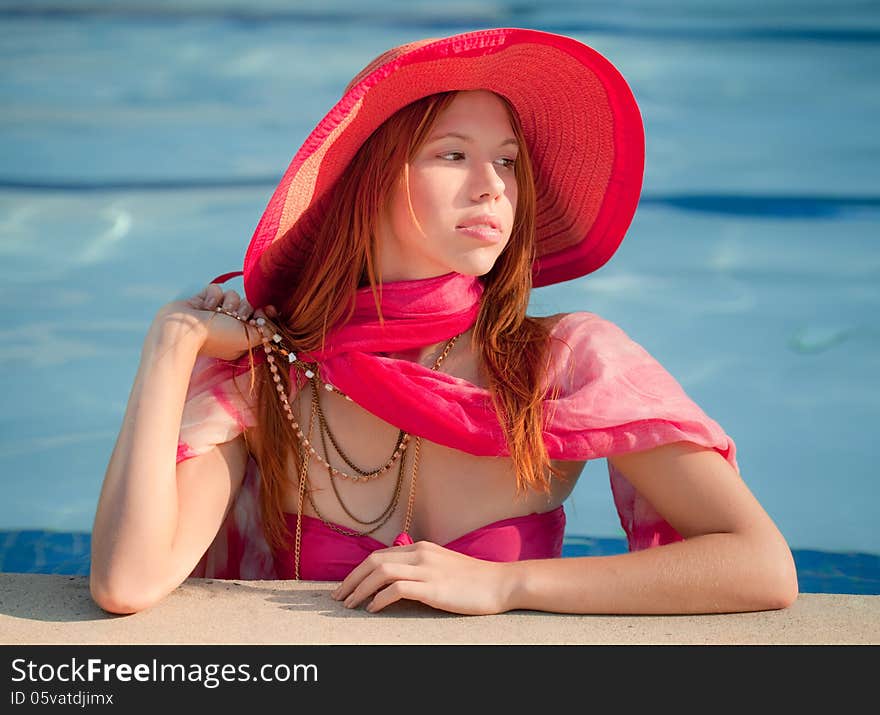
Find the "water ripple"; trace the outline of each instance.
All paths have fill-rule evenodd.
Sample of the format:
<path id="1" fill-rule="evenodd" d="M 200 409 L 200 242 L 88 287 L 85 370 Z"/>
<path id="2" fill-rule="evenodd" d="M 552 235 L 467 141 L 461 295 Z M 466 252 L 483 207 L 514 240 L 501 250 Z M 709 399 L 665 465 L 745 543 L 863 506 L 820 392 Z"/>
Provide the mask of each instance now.
<path id="1" fill-rule="evenodd" d="M 880 336 L 880 331 L 862 327 L 832 327 L 828 328 L 816 326 L 805 326 L 791 335 L 787 341 L 787 345 L 793 352 L 801 354 L 816 354 L 825 352 L 854 338 L 861 337 L 875 337 Z"/>
<path id="2" fill-rule="evenodd" d="M 14 19 L 63 20 L 98 17 L 167 24 L 211 20 L 253 28 L 289 24 L 298 26 L 374 26 L 386 29 L 465 31 L 488 26 L 526 26 L 549 32 L 570 35 L 589 33 L 666 40 L 731 41 L 794 41 L 873 44 L 880 41 L 880 29 L 869 26 L 828 26 L 806 24 L 786 26 L 739 22 L 732 18 L 724 25 L 698 20 L 679 25 L 638 25 L 633 22 L 612 22 L 590 19 L 542 20 L 540 9 L 530 4 L 489 5 L 482 8 L 457 4 L 450 12 L 438 12 L 436 8 L 411 5 L 405 9 L 370 6 L 365 10 L 356 6 L 320 11 L 298 8 L 222 7 L 181 3 L 163 6 L 133 3 L 125 6 L 88 4 L 79 7 L 52 5 L 40 7 L 29 3 L 0 8 L 0 18 Z"/>
<path id="3" fill-rule="evenodd" d="M 823 218 L 862 218 L 875 219 L 880 217 L 880 196 L 742 194 L 738 193 L 668 194 L 642 195 L 638 205 L 657 205 L 670 207 L 687 212 L 784 219 Z M 202 191 L 214 189 L 227 189 L 272 188 L 279 182 L 281 176 L 273 174 L 264 176 L 217 178 L 200 177 L 173 179 L 111 179 L 107 180 L 21 179 L 0 176 L 0 190 L 18 192 L 106 193 L 134 191 Z"/>

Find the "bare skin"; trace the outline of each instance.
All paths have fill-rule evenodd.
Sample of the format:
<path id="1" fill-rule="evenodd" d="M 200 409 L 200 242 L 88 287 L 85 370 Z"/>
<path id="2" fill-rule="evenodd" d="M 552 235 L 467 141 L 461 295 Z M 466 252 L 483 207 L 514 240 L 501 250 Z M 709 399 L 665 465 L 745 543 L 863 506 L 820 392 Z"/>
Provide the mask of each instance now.
<path id="1" fill-rule="evenodd" d="M 178 430 L 189 376 L 197 355 L 235 359 L 247 346 L 259 343 L 254 328 L 246 341 L 242 323 L 211 310 L 219 304 L 248 318 L 253 310 L 233 292 L 212 285 L 190 300 L 168 304 L 159 311 L 145 339 L 141 361 L 120 433 L 107 469 L 93 527 L 91 583 L 93 598 L 106 610 L 125 613 L 144 609 L 164 597 L 189 575 L 215 535 L 241 485 L 248 456 L 243 436 L 214 448 L 207 453 L 175 465 Z M 583 462 L 557 462 L 571 477 L 569 481 L 557 480 L 550 496 L 533 492 L 517 499 L 510 459 L 477 457 L 423 440 L 411 535 L 443 544 L 474 529 L 500 519 L 550 510 L 562 503 L 575 483 Z M 321 394 L 322 406 L 335 434 L 345 435 L 346 450 L 363 465 L 385 462 L 395 442 L 398 430 L 338 395 Z M 372 514 L 385 506 L 393 484 L 389 478 L 358 485 L 342 480 L 338 488 L 354 513 Z M 331 521 L 354 528 L 359 526 L 344 513 L 330 490 L 327 471 L 312 461 L 310 476 L 319 510 Z M 467 333 L 443 363 L 446 373 L 478 381 L 478 370 Z M 374 537 L 389 545 L 403 526 L 403 508 Z M 297 513 L 296 469 L 292 464 L 283 503 L 285 511 Z M 408 356 L 432 362 L 445 343 Z M 310 397 L 305 391 L 291 401 L 307 410 Z M 412 471 L 407 470 L 405 486 L 407 495 Z M 305 514 L 316 515 L 306 501 Z"/>
<path id="2" fill-rule="evenodd" d="M 569 476 L 567 480 L 556 479 L 549 495 L 532 491 L 517 498 L 513 465 L 509 458 L 478 457 L 423 439 L 410 534 L 414 540 L 424 539 L 443 545 L 477 528 L 499 520 L 555 509 L 567 498 L 585 462 L 553 462 Z M 346 452 L 356 464 L 381 465 L 387 460 L 396 442 L 398 429 L 338 395 L 324 391 L 319 396 L 323 411 L 334 434 L 339 435 Z M 392 469 L 386 477 L 363 484 L 337 478 L 337 487 L 350 511 L 358 515 L 374 517 L 383 510 L 393 493 L 396 471 Z M 312 459 L 309 470 L 309 479 L 319 511 L 329 521 L 357 530 L 364 528 L 346 514 L 333 493 L 326 467 Z M 462 336 L 441 366 L 443 372 L 484 386 L 468 331 Z M 390 545 L 402 528 L 412 469 L 412 454 L 410 450 L 399 513 L 370 536 Z M 307 424 L 312 392 L 307 388 L 298 395 L 294 404 L 298 408 L 300 424 Z M 444 342 L 417 356 L 392 355 L 400 359 L 418 359 L 428 367 L 445 346 Z M 283 501 L 285 512 L 297 513 L 298 491 L 292 487 Z M 331 452 L 331 464 L 350 473 L 350 469 Z M 303 513 L 318 516 L 306 499 Z M 295 483 L 296 475 L 291 472 L 290 483 Z"/>
<path id="3" fill-rule="evenodd" d="M 198 354 L 231 359 L 259 340 L 255 328 L 246 335 L 242 324 L 232 318 L 209 311 L 219 303 L 248 315 L 253 311 L 233 291 L 224 295 L 218 286 L 212 286 L 190 300 L 170 303 L 159 311 L 144 340 L 140 362 L 116 444 L 109 461 L 96 512 L 92 534 L 90 586 L 93 597 L 104 609 L 120 613 L 137 611 L 159 600 L 186 578 L 215 535 L 242 480 L 246 460 L 242 438 L 214 448 L 210 452 L 175 466 L 177 438 L 189 376 Z"/>
<path id="4" fill-rule="evenodd" d="M 791 552 L 779 531 L 736 472 L 718 453 L 683 441 L 608 459 L 686 540 L 623 555 L 494 563 L 459 554 L 441 546 L 466 532 L 504 518 L 551 510 L 567 498 L 583 468 L 582 462 L 556 462 L 566 478 L 555 479 L 550 494 L 515 495 L 513 464 L 506 458 L 477 457 L 424 440 L 411 532 L 416 544 L 377 550 L 356 567 L 332 594 L 348 606 L 377 611 L 402 598 L 418 600 L 437 608 L 464 614 L 497 613 L 517 608 L 574 613 L 714 613 L 785 608 L 797 597 L 797 579 Z M 162 307 L 148 332 L 120 434 L 109 463 L 94 521 L 90 583 L 93 599 L 109 612 L 128 613 L 148 608 L 173 590 L 189 575 L 216 534 L 241 485 L 248 454 L 242 435 L 175 466 L 177 439 L 189 376 L 197 355 L 235 358 L 260 339 L 255 329 L 247 334 L 238 320 L 211 312 L 218 302 L 246 318 L 254 311 L 233 292 L 211 285 L 196 297 Z M 436 125 L 446 134 L 469 137 L 429 143 L 410 168 L 411 191 L 419 225 L 408 225 L 408 212 L 397 211 L 380 230 L 380 271 L 387 280 L 430 277 L 452 271 L 482 276 L 509 240 L 516 194 L 509 139 L 511 128 L 501 103 L 488 92 L 465 92 L 458 95 Z M 328 421 L 355 464 L 384 464 L 395 442 L 397 429 L 334 394 L 321 395 Z M 355 514 L 376 515 L 387 503 L 392 479 L 363 484 L 340 483 L 341 494 Z M 309 475 L 320 511 L 329 520 L 357 529 L 335 500 L 326 471 L 313 461 Z M 466 333 L 444 362 L 442 371 L 483 385 L 475 351 Z M 485 242 L 460 229 L 469 218 L 495 216 L 501 231 L 497 241 Z M 395 357 L 430 365 L 443 347 L 442 343 Z M 389 545 L 403 525 L 403 508 L 374 537 Z M 290 513 L 297 511 L 296 477 L 292 467 L 282 505 Z M 293 398 L 303 420 L 310 396 L 304 393 Z"/>
<path id="5" fill-rule="evenodd" d="M 550 498 L 532 492 L 524 501 L 513 498 L 512 466 L 506 458 L 474 457 L 425 441 L 412 529 L 416 544 L 375 551 L 343 581 L 333 595 L 351 608 L 365 603 L 374 612 L 403 597 L 446 610 L 473 614 L 497 613 L 516 608 L 579 613 L 696 613 L 759 610 L 787 607 L 797 595 L 793 560 L 784 539 L 734 470 L 715 452 L 682 442 L 610 459 L 687 540 L 639 552 L 614 556 L 525 561 L 504 564 L 482 561 L 441 547 L 463 533 L 502 518 L 552 509 L 564 500 L 576 482 L 582 463 L 559 463 L 572 476 L 568 482 L 557 480 Z M 145 340 L 143 356 L 119 438 L 108 468 L 93 528 L 91 587 L 96 602 L 111 612 L 131 613 L 151 606 L 177 587 L 190 573 L 216 533 L 241 484 L 248 452 L 241 436 L 174 467 L 178 426 L 191 365 L 199 354 L 234 356 L 246 343 L 239 322 L 191 307 L 220 290 L 215 286 L 186 303 L 172 303 L 160 310 Z M 349 402 L 324 397 L 327 417 L 335 431 L 344 435 L 352 457 L 368 465 L 386 459 L 397 430 Z M 386 502 L 388 484 L 342 491 L 352 505 L 370 514 Z M 310 474 L 319 489 L 316 499 L 327 519 L 352 526 L 326 488 L 327 473 L 313 466 Z M 459 376 L 476 375 L 472 352 L 464 348 L 448 361 L 447 370 Z M 389 544 L 402 525 L 401 512 L 375 538 Z M 295 512 L 295 476 L 292 472 L 284 509 Z M 429 363 L 442 345 L 418 356 Z M 238 298 L 226 293 L 227 305 L 236 305 Z"/>

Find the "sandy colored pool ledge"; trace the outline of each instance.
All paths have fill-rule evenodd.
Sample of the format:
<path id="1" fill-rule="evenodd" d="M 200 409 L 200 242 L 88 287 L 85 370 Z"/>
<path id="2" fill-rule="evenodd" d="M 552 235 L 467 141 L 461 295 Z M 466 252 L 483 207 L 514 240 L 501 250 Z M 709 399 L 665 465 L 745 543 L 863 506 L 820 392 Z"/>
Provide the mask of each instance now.
<path id="1" fill-rule="evenodd" d="M 1 573 L 0 578 L 0 644 L 542 644 L 880 644 L 880 595 L 803 594 L 789 610 L 756 613 L 690 616 L 578 616 L 519 611 L 493 616 L 466 617 L 440 612 L 413 602 L 398 603 L 378 614 L 348 609 L 328 596 L 334 585 L 322 582 L 189 580 L 152 609 L 125 617 L 106 614 L 90 599 L 87 577 L 54 575 Z"/>

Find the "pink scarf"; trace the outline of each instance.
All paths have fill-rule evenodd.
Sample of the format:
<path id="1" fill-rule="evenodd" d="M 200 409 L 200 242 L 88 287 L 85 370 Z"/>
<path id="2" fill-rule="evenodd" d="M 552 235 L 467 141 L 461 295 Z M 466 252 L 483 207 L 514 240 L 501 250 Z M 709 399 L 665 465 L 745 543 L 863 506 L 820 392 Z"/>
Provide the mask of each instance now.
<path id="1" fill-rule="evenodd" d="M 381 303 L 385 325 L 379 325 L 372 294 L 368 288 L 357 291 L 355 315 L 349 323 L 328 335 L 325 350 L 300 357 L 318 362 L 322 378 L 340 389 L 368 411 L 399 428 L 435 442 L 479 456 L 498 456 L 510 454 L 487 390 L 472 383 L 409 361 L 377 355 L 441 342 L 470 328 L 476 319 L 483 290 L 482 283 L 475 278 L 453 273 L 435 278 L 384 284 Z M 551 382 L 561 388 L 557 398 L 545 400 L 545 441 L 551 459 L 591 460 L 679 441 L 688 441 L 717 451 L 736 469 L 735 446 L 730 437 L 689 398 L 679 384 L 655 359 L 614 324 L 590 313 L 573 313 L 562 317 L 553 330 Z M 608 464 L 616 507 L 633 550 L 682 538 L 635 491 L 625 477 Z"/>
<path id="2" fill-rule="evenodd" d="M 470 328 L 478 315 L 483 286 L 477 278 L 453 273 L 434 278 L 384 284 L 381 297 L 384 324 L 380 326 L 370 288 L 358 289 L 354 316 L 349 323 L 328 333 L 324 350 L 298 355 L 302 360 L 319 363 L 320 378 L 338 388 L 364 408 L 394 426 L 437 443 L 480 456 L 503 456 L 509 452 L 488 392 L 470 382 L 415 363 L 381 355 L 442 342 Z M 675 379 L 648 353 L 612 323 L 590 312 L 567 313 L 552 328 L 550 384 L 559 386 L 557 399 L 546 399 L 544 437 L 551 459 L 590 460 L 685 440 L 718 451 L 736 470 L 735 445 L 729 436 L 690 399 Z M 632 550 L 682 539 L 609 463 L 609 473 L 616 507 Z M 246 357 L 238 362 L 238 372 L 247 365 Z"/>
<path id="3" fill-rule="evenodd" d="M 318 362 L 322 378 L 342 390 L 365 409 L 397 427 L 444 445 L 481 456 L 498 456 L 510 454 L 487 390 L 466 381 L 407 360 L 393 359 L 376 353 L 399 351 L 444 341 L 474 325 L 484 287 L 477 278 L 452 273 L 435 278 L 385 284 L 382 296 L 383 325 L 379 325 L 372 294 L 368 288 L 358 290 L 354 318 L 343 327 L 329 333 L 324 351 L 299 355 L 304 360 Z M 545 400 L 546 427 L 544 436 L 551 458 L 587 460 L 642 449 L 680 439 L 690 439 L 719 450 L 732 461 L 734 446 L 718 425 L 708 419 L 664 368 L 613 324 L 589 313 L 572 313 L 554 327 L 553 378 L 562 388 L 558 398 Z"/>

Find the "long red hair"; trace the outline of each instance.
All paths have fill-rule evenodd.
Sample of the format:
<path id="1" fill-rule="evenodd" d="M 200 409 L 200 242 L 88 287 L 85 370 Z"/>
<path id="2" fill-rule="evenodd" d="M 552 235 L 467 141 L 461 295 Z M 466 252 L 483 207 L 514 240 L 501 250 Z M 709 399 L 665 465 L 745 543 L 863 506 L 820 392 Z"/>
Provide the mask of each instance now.
<path id="1" fill-rule="evenodd" d="M 330 327 L 352 317 L 355 293 L 360 286 L 370 285 L 380 312 L 375 254 L 375 236 L 379 219 L 388 206 L 394 185 L 426 140 L 432 125 L 458 92 L 448 92 L 422 98 L 397 111 L 370 136 L 352 160 L 320 213 L 324 217 L 313 237 L 310 253 L 321 260 L 301 261 L 287 301 L 279 308 L 278 325 L 286 344 L 303 351 L 320 349 Z M 520 147 L 515 166 L 518 196 L 510 241 L 492 269 L 481 278 L 485 288 L 473 336 L 516 471 L 517 493 L 530 489 L 549 491 L 552 468 L 542 436 L 543 413 L 550 335 L 544 322 L 525 315 L 531 290 L 535 243 L 535 184 L 529 155 L 517 113 L 501 96 Z M 300 446 L 283 412 L 267 363 L 253 373 L 257 388 L 257 426 L 245 435 L 260 469 L 263 527 L 268 543 L 278 550 L 290 542 L 282 505 L 290 464 L 301 464 Z M 281 371 L 285 387 L 290 390 L 289 377 Z"/>

